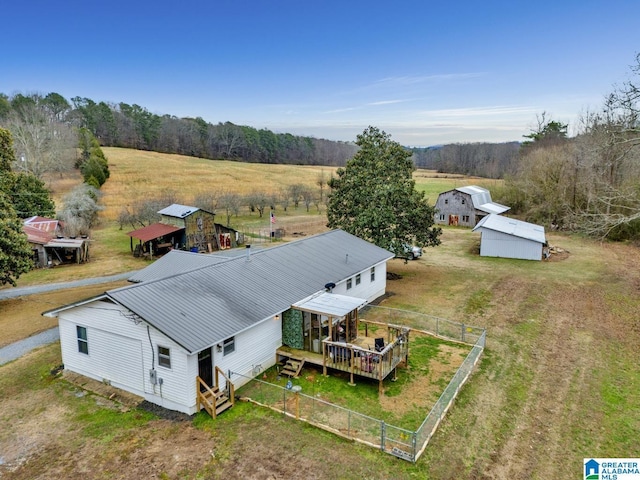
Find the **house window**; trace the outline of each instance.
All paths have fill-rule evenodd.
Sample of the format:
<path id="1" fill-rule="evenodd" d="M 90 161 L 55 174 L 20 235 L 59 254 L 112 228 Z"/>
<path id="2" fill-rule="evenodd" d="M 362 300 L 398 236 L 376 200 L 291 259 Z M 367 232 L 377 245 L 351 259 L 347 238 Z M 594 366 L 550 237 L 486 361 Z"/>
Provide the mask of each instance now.
<path id="1" fill-rule="evenodd" d="M 464 206 L 465 203 L 465 199 L 462 199 L 461 202 Z"/>
<path id="2" fill-rule="evenodd" d="M 469 216 L 467 215 L 463 215 L 462 220 L 463 218 L 463 222 L 469 222 Z"/>
<path id="3" fill-rule="evenodd" d="M 370 281 L 373 282 L 375 281 L 375 267 L 372 267 L 370 273 Z"/>
<path id="4" fill-rule="evenodd" d="M 349 278 L 346 283 L 346 289 L 348 290 L 352 288 L 352 280 L 353 279 Z"/>
<path id="5" fill-rule="evenodd" d="M 231 337 L 223 342 L 223 356 L 225 356 L 235 351 L 235 337 Z"/>
<path id="6" fill-rule="evenodd" d="M 357 274 L 355 278 L 355 282 L 357 286 L 358 285 L 361 283 L 361 274 Z"/>
<path id="7" fill-rule="evenodd" d="M 446 206 L 448 203 L 448 199 L 445 199 L 444 202 Z"/>
<path id="8" fill-rule="evenodd" d="M 76 326 L 77 333 L 78 351 L 81 353 L 88 355 L 88 346 L 87 331 L 86 327 Z"/>
<path id="9" fill-rule="evenodd" d="M 440 214 L 439 218 L 441 221 L 445 221 L 445 214 Z"/>
<path id="10" fill-rule="evenodd" d="M 167 368 L 171 368 L 171 365 L 170 350 L 168 347 L 158 346 L 158 365 Z"/>

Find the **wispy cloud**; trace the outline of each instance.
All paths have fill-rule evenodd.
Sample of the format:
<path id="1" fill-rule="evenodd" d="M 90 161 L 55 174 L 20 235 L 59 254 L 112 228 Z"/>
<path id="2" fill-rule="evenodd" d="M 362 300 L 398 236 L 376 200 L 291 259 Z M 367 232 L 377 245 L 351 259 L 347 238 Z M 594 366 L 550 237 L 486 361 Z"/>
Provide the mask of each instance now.
<path id="1" fill-rule="evenodd" d="M 503 105 L 499 106 L 473 107 L 451 109 L 425 110 L 417 113 L 422 116 L 443 117 L 471 117 L 486 116 L 524 114 L 529 115 L 540 110 L 533 106 Z"/>
<path id="2" fill-rule="evenodd" d="M 396 76 L 383 78 L 374 82 L 372 85 L 377 86 L 409 85 L 428 82 L 441 81 L 445 80 L 447 81 L 482 77 L 487 74 L 484 72 L 470 72 L 466 73 L 459 73 L 441 74 L 417 76 L 412 76 L 408 75 L 404 76 Z"/>
<path id="3" fill-rule="evenodd" d="M 362 107 L 344 107 L 346 108 L 342 108 L 331 110 L 321 112 L 321 113 L 326 114 L 340 113 L 357 110 Z"/>
<path id="4" fill-rule="evenodd" d="M 410 101 L 408 100 L 387 100 L 383 101 L 380 101 L 372 102 L 365 104 L 368 106 L 376 106 L 393 104 L 404 103 Z"/>

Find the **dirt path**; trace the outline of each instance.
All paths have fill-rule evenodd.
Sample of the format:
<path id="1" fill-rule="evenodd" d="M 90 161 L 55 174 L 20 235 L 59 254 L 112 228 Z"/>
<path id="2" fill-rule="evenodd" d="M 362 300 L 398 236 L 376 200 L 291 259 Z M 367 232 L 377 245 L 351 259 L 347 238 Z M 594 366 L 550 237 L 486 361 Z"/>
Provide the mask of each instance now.
<path id="1" fill-rule="evenodd" d="M 487 467 L 487 478 L 506 480 L 538 478 L 571 478 L 575 473 L 571 465 L 566 465 L 566 470 L 559 472 L 557 466 L 562 465 L 567 452 L 562 432 L 576 419 L 570 414 L 575 407 L 575 397 L 588 394 L 584 380 L 596 358 L 590 354 L 591 334 L 579 334 L 578 327 L 584 329 L 585 325 L 580 325 L 581 321 L 590 318 L 588 314 L 597 298 L 578 306 L 570 300 L 578 293 L 569 289 L 555 289 L 550 295 L 549 299 L 554 308 L 546 309 L 540 322 L 540 332 L 530 352 L 529 363 L 531 368 L 530 389 L 514 421 L 514 432 L 494 455 L 495 461 Z"/>

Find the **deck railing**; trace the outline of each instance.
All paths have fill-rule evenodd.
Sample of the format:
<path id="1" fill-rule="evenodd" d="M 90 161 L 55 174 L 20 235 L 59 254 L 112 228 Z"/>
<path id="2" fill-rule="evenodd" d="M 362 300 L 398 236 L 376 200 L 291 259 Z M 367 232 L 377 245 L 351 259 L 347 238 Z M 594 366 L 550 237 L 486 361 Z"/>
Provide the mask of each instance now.
<path id="1" fill-rule="evenodd" d="M 382 322 L 392 319 L 398 324 L 401 319 L 405 325 L 430 332 L 444 338 L 462 342 L 473 347 L 433 407 L 428 411 L 421 425 L 414 431 L 408 430 L 322 400 L 313 395 L 308 395 L 254 378 L 242 388 L 241 398 L 283 413 L 336 434 L 380 449 L 385 452 L 407 461 L 416 462 L 425 450 L 434 433 L 462 387 L 466 383 L 484 351 L 486 340 L 486 329 L 427 315 L 386 308 L 365 306 L 369 318 Z M 384 365 L 385 355 L 394 350 L 393 341 L 381 352 L 370 352 L 366 349 L 354 345 L 350 347 L 354 352 L 359 351 L 379 354 Z M 326 341 L 324 345 L 334 345 L 344 347 L 344 343 Z M 344 363 L 344 358 L 336 363 L 340 365 Z M 232 375 L 245 376 L 233 371 Z M 347 369 L 352 366 L 347 363 Z"/>
<path id="2" fill-rule="evenodd" d="M 323 353 L 324 361 L 323 368 L 325 376 L 327 367 L 351 373 L 351 383 L 354 383 L 354 375 L 377 379 L 381 382 L 394 371 L 398 364 L 405 360 L 408 354 L 408 342 L 406 336 L 400 335 L 393 342 L 388 344 L 380 351 L 372 350 L 354 344 L 342 342 L 333 342 L 326 339 L 323 342 Z"/>

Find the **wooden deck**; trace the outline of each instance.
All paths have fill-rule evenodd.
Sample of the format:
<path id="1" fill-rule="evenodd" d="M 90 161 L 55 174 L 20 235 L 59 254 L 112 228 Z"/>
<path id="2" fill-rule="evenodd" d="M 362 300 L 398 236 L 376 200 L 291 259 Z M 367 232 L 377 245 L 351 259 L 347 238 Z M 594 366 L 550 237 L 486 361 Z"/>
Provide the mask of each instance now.
<path id="1" fill-rule="evenodd" d="M 346 372 L 351 374 L 351 383 L 354 383 L 354 375 L 378 380 L 382 390 L 382 381 L 390 375 L 395 373 L 395 368 L 408 357 L 408 331 L 393 338 L 392 342 L 387 344 L 385 339 L 385 347 L 380 351 L 376 351 L 375 347 L 376 337 L 359 336 L 351 343 L 323 341 L 323 348 L 324 354 L 295 349 L 287 346 L 280 347 L 276 352 L 276 359 L 278 364 L 287 358 L 322 367 L 325 375 L 327 368 Z"/>

